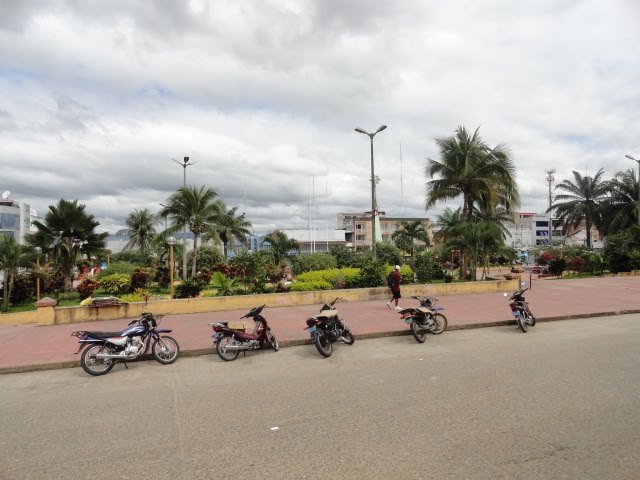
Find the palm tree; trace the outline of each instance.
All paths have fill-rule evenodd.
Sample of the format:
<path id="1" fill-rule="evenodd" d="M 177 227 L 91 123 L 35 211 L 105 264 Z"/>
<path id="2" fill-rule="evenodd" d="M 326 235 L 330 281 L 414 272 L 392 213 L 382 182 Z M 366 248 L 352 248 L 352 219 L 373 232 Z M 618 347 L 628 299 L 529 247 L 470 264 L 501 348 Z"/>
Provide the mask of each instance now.
<path id="1" fill-rule="evenodd" d="M 159 215 L 164 218 L 171 217 L 173 225 L 163 232 L 164 237 L 179 232 L 186 226 L 194 236 L 193 258 L 191 276 L 195 276 L 197 269 L 198 240 L 200 236 L 212 234 L 218 226 L 224 211 L 224 206 L 221 200 L 216 200 L 217 193 L 211 188 L 189 186 L 181 188 L 171 195 Z"/>
<path id="2" fill-rule="evenodd" d="M 563 225 L 563 235 L 572 227 L 576 229 L 584 218 L 586 225 L 586 233 L 587 247 L 591 249 L 591 228 L 593 224 L 599 228 L 601 224 L 601 205 L 606 201 L 610 183 L 602 181 L 603 169 L 599 169 L 593 177 L 580 175 L 577 171 L 573 171 L 575 183 L 565 180 L 554 188 L 567 192 L 556 196 L 552 205 L 548 208 L 547 212 L 554 210 L 558 219 Z"/>
<path id="3" fill-rule="evenodd" d="M 41 247 L 44 253 L 48 253 L 54 261 L 60 262 L 64 278 L 64 286 L 65 298 L 69 298 L 72 287 L 72 269 L 81 251 L 89 255 L 104 249 L 107 233 L 96 233 L 94 229 L 100 225 L 91 214 L 86 213 L 84 205 L 79 205 L 77 200 L 71 201 L 60 199 L 58 204 L 49 206 L 49 210 L 45 216 L 44 222 L 35 221 L 34 226 L 38 230 L 27 238 L 28 245 Z"/>
<path id="4" fill-rule="evenodd" d="M 461 214 L 461 209 L 460 207 L 453 212 L 450 208 L 446 208 L 443 214 L 439 215 L 436 221 L 436 225 L 439 229 L 434 235 L 434 240 L 441 242 L 445 242 L 453 238 L 457 235 L 457 230 L 463 222 Z"/>
<path id="5" fill-rule="evenodd" d="M 493 222 L 483 221 L 476 222 L 465 222 L 460 224 L 456 229 L 456 236 L 447 242 L 447 247 L 454 250 L 459 250 L 463 252 L 468 263 L 469 275 L 470 280 L 476 280 L 478 263 L 485 259 L 490 255 L 496 253 L 504 246 L 504 242 L 501 229 L 499 225 Z M 461 271 L 461 279 L 464 275 Z"/>
<path id="6" fill-rule="evenodd" d="M 417 220 L 418 221 L 401 221 L 401 229 L 397 230 L 392 234 L 392 238 L 396 244 L 397 247 L 410 252 L 410 257 L 414 256 L 415 245 L 414 240 L 424 242 L 428 248 L 430 245 L 429 235 L 427 230 L 424 226 L 421 221 Z"/>
<path id="7" fill-rule="evenodd" d="M 602 204 L 602 220 L 601 231 L 602 235 L 614 234 L 620 231 L 628 228 L 638 223 L 638 181 L 636 177 L 635 169 L 630 169 L 625 171 L 616 173 L 615 177 L 609 181 L 609 189 L 610 197 Z"/>
<path id="8" fill-rule="evenodd" d="M 251 223 L 246 220 L 244 213 L 238 216 L 236 216 L 237 207 L 233 207 L 232 209 L 228 210 L 220 217 L 218 226 L 216 229 L 215 234 L 222 243 L 223 245 L 223 251 L 225 259 L 228 257 L 228 244 L 235 238 L 245 243 L 250 232 Z"/>
<path id="9" fill-rule="evenodd" d="M 284 258 L 288 257 L 289 252 L 294 250 L 299 252 L 301 249 L 299 242 L 294 239 L 289 239 L 285 233 L 276 230 L 269 236 L 265 237 L 262 244 L 266 243 L 270 245 L 270 249 L 269 250 L 275 264 L 280 265 Z"/>
<path id="10" fill-rule="evenodd" d="M 453 199 L 463 195 L 462 217 L 468 220 L 472 220 L 474 204 L 481 206 L 502 206 L 509 212 L 519 205 L 519 195 L 516 182 L 516 171 L 507 146 L 500 144 L 492 148 L 487 145 L 478 134 L 478 128 L 471 136 L 464 127 L 458 127 L 454 136 L 435 138 L 440 151 L 440 160 L 430 159 L 425 169 L 427 180 L 426 208 L 430 208 L 441 200 Z"/>
<path id="11" fill-rule="evenodd" d="M 140 210 L 136 209 L 128 215 L 126 222 L 127 228 L 117 232 L 118 235 L 129 235 L 129 240 L 123 250 L 137 250 L 146 255 L 151 251 L 151 245 L 156 235 L 156 231 L 154 226 L 156 222 L 156 218 L 147 208 Z"/>
<path id="12" fill-rule="evenodd" d="M 17 243 L 13 236 L 6 235 L 0 235 L 0 273 L 2 273 L 3 283 L 3 292 L 2 301 L 0 305 L 0 311 L 6 312 L 8 309 L 15 278 L 20 267 L 35 267 L 34 262 L 37 254 L 31 248 Z"/>

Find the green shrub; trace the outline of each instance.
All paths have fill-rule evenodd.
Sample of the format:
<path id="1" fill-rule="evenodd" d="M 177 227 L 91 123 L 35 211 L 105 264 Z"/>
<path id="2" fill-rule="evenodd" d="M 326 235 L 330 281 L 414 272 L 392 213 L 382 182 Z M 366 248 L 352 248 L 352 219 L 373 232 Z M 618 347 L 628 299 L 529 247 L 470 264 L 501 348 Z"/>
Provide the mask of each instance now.
<path id="1" fill-rule="evenodd" d="M 333 269 L 307 272 L 297 276 L 296 278 L 297 282 L 310 282 L 321 281 L 326 282 L 332 285 L 336 288 L 355 288 L 359 286 L 360 280 L 360 268 L 345 268 L 339 269 L 335 268 Z"/>
<path id="2" fill-rule="evenodd" d="M 433 252 L 421 252 L 416 257 L 415 262 L 415 266 L 417 281 L 421 283 L 426 283 L 445 278 L 445 272 L 440 257 L 436 256 Z"/>
<path id="3" fill-rule="evenodd" d="M 97 278 L 100 282 L 104 278 L 114 274 L 124 274 L 131 275 L 136 268 L 136 264 L 127 262 L 111 262 L 107 269 L 101 270 Z"/>
<path id="4" fill-rule="evenodd" d="M 100 285 L 105 292 L 117 296 L 131 291 L 131 276 L 128 274 L 119 273 L 115 273 L 104 277 L 100 279 Z"/>
<path id="5" fill-rule="evenodd" d="M 158 265 L 155 272 L 154 279 L 159 285 L 161 287 L 166 289 L 170 283 L 170 270 L 167 266 L 163 265 Z"/>
<path id="6" fill-rule="evenodd" d="M 399 272 L 402 280 L 402 284 L 409 284 L 414 283 L 414 274 L 411 268 L 407 265 L 402 265 Z M 385 267 L 385 278 L 394 270 L 394 266 L 389 265 Z"/>
<path id="7" fill-rule="evenodd" d="M 126 294 L 121 296 L 119 300 L 126 302 L 141 302 L 145 301 L 145 296 L 149 297 L 148 296 L 148 293 L 141 289 L 137 289 L 134 293 Z"/>
<path id="8" fill-rule="evenodd" d="M 78 284 L 76 289 L 79 295 L 81 300 L 83 300 L 93 295 L 93 293 L 101 286 L 98 282 L 90 278 L 86 278 Z"/>
<path id="9" fill-rule="evenodd" d="M 197 298 L 202 290 L 202 284 L 196 280 L 192 279 L 188 279 L 176 287 L 175 292 L 175 298 Z"/>
<path id="10" fill-rule="evenodd" d="M 325 253 L 311 253 L 307 254 L 302 254 L 290 257 L 294 274 L 298 275 L 305 272 L 331 269 L 335 269 L 337 266 L 336 258 L 329 254 Z"/>
<path id="11" fill-rule="evenodd" d="M 369 260 L 362 265 L 359 283 L 359 287 L 377 287 L 386 285 L 385 264 L 380 260 Z"/>
<path id="12" fill-rule="evenodd" d="M 293 283 L 290 287 L 290 291 L 296 292 L 297 291 L 308 291 L 325 290 L 329 290 L 333 288 L 332 284 L 325 281 L 320 280 L 316 281 L 311 281 L 297 282 Z"/>
<path id="13" fill-rule="evenodd" d="M 211 281 L 212 275 L 211 271 L 208 268 L 204 267 L 196 274 L 196 280 L 201 283 L 203 287 L 208 285 Z"/>

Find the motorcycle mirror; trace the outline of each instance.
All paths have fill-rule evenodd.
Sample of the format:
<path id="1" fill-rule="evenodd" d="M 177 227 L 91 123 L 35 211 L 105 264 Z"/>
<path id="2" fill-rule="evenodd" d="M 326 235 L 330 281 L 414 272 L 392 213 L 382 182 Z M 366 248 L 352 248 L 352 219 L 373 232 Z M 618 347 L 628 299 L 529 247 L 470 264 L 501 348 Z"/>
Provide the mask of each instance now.
<path id="1" fill-rule="evenodd" d="M 523 280 L 520 284 L 521 286 L 525 286 L 526 284 L 525 280 L 524 282 Z"/>
<path id="2" fill-rule="evenodd" d="M 503 296 L 507 297 L 509 295 L 507 293 L 503 293 Z"/>

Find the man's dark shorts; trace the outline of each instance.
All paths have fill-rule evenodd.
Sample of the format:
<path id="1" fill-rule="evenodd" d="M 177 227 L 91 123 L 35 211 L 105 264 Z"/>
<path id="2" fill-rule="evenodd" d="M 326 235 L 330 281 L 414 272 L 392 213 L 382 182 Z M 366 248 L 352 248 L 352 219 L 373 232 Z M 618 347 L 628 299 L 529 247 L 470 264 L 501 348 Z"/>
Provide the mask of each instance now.
<path id="1" fill-rule="evenodd" d="M 400 291 L 393 291 L 392 289 L 393 298 L 395 299 L 399 299 L 401 298 L 401 294 Z"/>

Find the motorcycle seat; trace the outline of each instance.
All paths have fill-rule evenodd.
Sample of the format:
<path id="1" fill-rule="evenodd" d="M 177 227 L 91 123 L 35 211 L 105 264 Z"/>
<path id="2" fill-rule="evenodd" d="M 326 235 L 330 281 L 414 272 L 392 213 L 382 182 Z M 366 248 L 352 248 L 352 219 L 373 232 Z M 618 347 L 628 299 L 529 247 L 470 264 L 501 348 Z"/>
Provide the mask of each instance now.
<path id="1" fill-rule="evenodd" d="M 431 309 L 424 307 L 418 307 L 416 310 L 422 313 L 426 314 L 431 312 Z"/>
<path id="2" fill-rule="evenodd" d="M 91 337 L 96 338 L 107 338 L 118 337 L 122 336 L 120 332 L 113 332 L 91 331 L 86 331 L 85 334 Z"/>
<path id="3" fill-rule="evenodd" d="M 335 317 L 338 313 L 338 311 L 336 310 L 325 310 L 316 317 L 319 318 L 330 318 Z"/>

